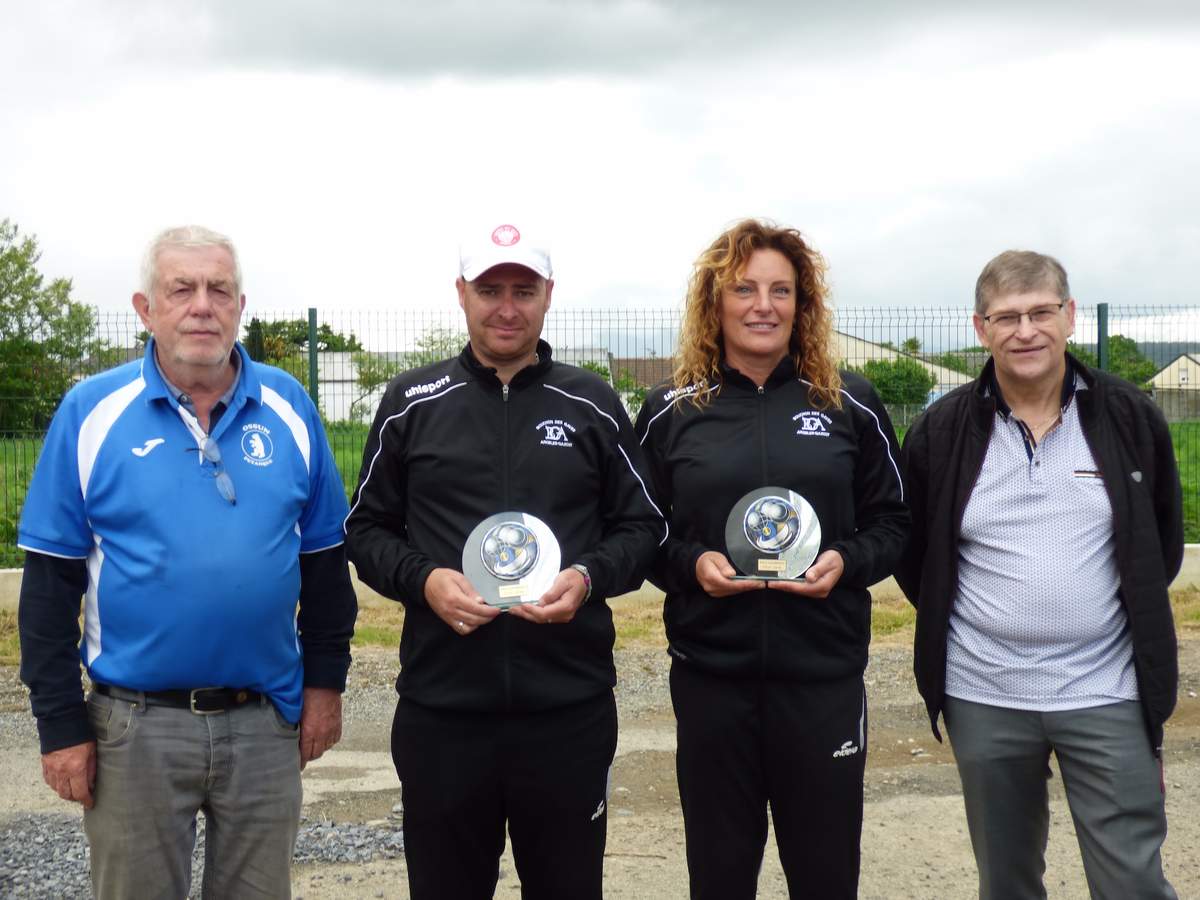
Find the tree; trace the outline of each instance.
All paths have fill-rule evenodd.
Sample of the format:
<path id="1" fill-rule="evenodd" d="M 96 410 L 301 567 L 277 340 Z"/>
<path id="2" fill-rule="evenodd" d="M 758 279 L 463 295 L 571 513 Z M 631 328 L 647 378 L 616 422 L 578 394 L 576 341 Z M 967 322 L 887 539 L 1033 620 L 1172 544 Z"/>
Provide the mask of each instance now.
<path id="1" fill-rule="evenodd" d="M 871 360 L 853 370 L 867 378 L 873 385 L 884 403 L 890 405 L 923 406 L 936 383 L 936 378 L 925 366 L 913 359 L 902 358 L 894 360 Z"/>
<path id="2" fill-rule="evenodd" d="M 1108 337 L 1108 371 L 1137 385 L 1144 388 L 1158 370 L 1156 364 L 1139 350 L 1135 340 L 1119 334 L 1113 334 Z M 1081 362 L 1091 367 L 1099 367 L 1097 353 L 1090 348 L 1069 342 L 1066 349 Z"/>
<path id="3" fill-rule="evenodd" d="M 919 353 L 922 345 L 920 339 L 915 336 L 910 336 L 902 341 L 900 347 L 902 351 L 911 355 L 915 355 Z"/>
<path id="4" fill-rule="evenodd" d="M 47 281 L 36 266 L 41 256 L 35 235 L 22 236 L 17 225 L 6 219 L 0 221 L 0 430 L 36 430 L 45 428 L 63 395 L 79 377 L 108 367 L 116 361 L 114 352 L 105 341 L 95 340 L 95 311 L 71 299 L 71 281 L 62 277 Z"/>
<path id="5" fill-rule="evenodd" d="M 265 343 L 270 344 L 273 339 L 279 341 L 289 350 L 308 350 L 309 328 L 307 318 L 301 318 L 265 322 L 253 317 L 247 328 L 248 333 L 258 322 Z M 317 329 L 317 349 L 321 351 L 340 352 L 362 351 L 363 347 L 352 331 L 347 335 L 334 331 L 328 323 L 319 323 Z"/>
<path id="6" fill-rule="evenodd" d="M 353 357 L 360 394 L 351 404 L 350 415 L 352 419 L 364 419 L 373 411 L 368 407 L 373 406 L 372 394 L 380 387 L 386 384 L 398 373 L 452 357 L 458 354 L 469 339 L 465 333 L 441 326 L 430 326 L 416 341 L 416 350 L 392 355 L 375 354 L 364 352 L 355 353 Z"/>
<path id="7" fill-rule="evenodd" d="M 416 341 L 416 351 L 411 356 L 409 367 L 424 365 L 457 356 L 469 340 L 467 333 L 441 326 L 430 326 Z"/>
<path id="8" fill-rule="evenodd" d="M 621 369 L 617 376 L 614 388 L 627 407 L 634 415 L 640 410 L 645 400 L 648 388 L 640 383 L 628 369 Z"/>
<path id="9" fill-rule="evenodd" d="M 981 346 L 977 345 L 959 350 L 947 351 L 927 358 L 931 363 L 968 375 L 973 378 L 979 375 L 988 357 L 988 351 Z"/>
<path id="10" fill-rule="evenodd" d="M 583 361 L 580 365 L 581 368 L 590 371 L 599 376 L 607 382 L 611 384 L 611 375 L 609 367 L 603 364 L 591 361 Z"/>
<path id="11" fill-rule="evenodd" d="M 308 321 L 304 318 L 285 320 L 265 321 L 253 316 L 245 326 L 243 343 L 252 359 L 283 369 L 302 383 L 307 390 L 309 383 L 308 338 Z M 322 352 L 361 352 L 363 347 L 352 331 L 347 335 L 334 331 L 328 323 L 319 323 L 317 329 L 317 351 Z"/>
<path id="12" fill-rule="evenodd" d="M 365 420 L 373 411 L 374 403 L 371 396 L 376 389 L 390 381 L 395 375 L 408 368 L 404 358 L 361 352 L 352 356 L 357 376 L 357 383 L 361 393 L 351 404 L 349 413 L 352 420 Z"/>
<path id="13" fill-rule="evenodd" d="M 1143 355 L 1133 339 L 1119 334 L 1109 335 L 1108 343 L 1109 357 L 1109 371 L 1143 388 L 1159 369 L 1151 359 Z"/>

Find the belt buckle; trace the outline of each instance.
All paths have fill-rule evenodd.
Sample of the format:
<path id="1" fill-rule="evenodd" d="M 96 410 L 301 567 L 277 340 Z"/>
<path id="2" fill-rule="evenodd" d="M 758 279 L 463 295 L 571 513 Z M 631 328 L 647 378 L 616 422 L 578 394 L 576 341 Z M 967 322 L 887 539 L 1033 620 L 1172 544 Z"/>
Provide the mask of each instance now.
<path id="1" fill-rule="evenodd" d="M 213 715 L 221 713 L 225 711 L 224 709 L 198 709 L 196 705 L 197 699 L 197 694 L 222 689 L 218 687 L 207 687 L 205 688 L 194 689 L 190 692 L 189 699 L 189 708 L 192 713 L 198 715 Z"/>

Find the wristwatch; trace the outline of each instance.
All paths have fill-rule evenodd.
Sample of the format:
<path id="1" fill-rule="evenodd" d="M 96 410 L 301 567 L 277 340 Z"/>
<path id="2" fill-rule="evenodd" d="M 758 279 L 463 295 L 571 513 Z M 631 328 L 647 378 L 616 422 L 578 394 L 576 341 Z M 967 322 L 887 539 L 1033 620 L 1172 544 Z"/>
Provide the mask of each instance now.
<path id="1" fill-rule="evenodd" d="M 568 567 L 574 569 L 582 575 L 585 585 L 585 593 L 581 605 L 589 600 L 592 593 L 592 580 L 588 569 L 584 565 L 576 563 Z"/>

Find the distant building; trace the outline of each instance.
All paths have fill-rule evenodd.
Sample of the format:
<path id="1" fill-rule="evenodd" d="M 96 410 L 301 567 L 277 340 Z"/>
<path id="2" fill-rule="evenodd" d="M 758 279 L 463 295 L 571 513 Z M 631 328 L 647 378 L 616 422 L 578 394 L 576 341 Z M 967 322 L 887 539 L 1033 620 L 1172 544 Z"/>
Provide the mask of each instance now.
<path id="1" fill-rule="evenodd" d="M 650 388 L 671 379 L 674 369 L 674 359 L 670 357 L 656 357 L 615 357 L 612 361 L 612 368 L 615 375 L 619 378 L 623 373 L 627 373 L 639 387 Z"/>
<path id="2" fill-rule="evenodd" d="M 1194 354 L 1184 353 L 1177 356 L 1150 379 L 1151 393 L 1169 421 L 1177 421 L 1200 418 L 1200 360 Z"/>
<path id="3" fill-rule="evenodd" d="M 386 383 L 379 385 L 365 392 L 359 383 L 359 373 L 356 357 L 363 355 L 392 366 L 398 372 L 409 367 L 405 362 L 410 354 L 400 353 L 364 353 L 336 351 L 320 351 L 316 354 L 318 380 L 319 408 L 327 421 L 351 421 L 370 422 L 386 388 Z"/>
<path id="4" fill-rule="evenodd" d="M 598 347 L 582 347 L 554 346 L 552 353 L 554 360 L 558 362 L 578 367 L 585 367 L 608 372 L 610 381 L 612 377 L 610 367 L 611 355 L 606 348 Z"/>
<path id="5" fill-rule="evenodd" d="M 865 363 L 873 360 L 894 361 L 902 359 L 911 359 L 926 368 L 935 377 L 935 383 L 930 393 L 930 401 L 961 385 L 973 381 L 973 376 L 927 361 L 921 357 L 903 352 L 887 346 L 838 331 L 835 334 L 839 359 L 843 365 L 860 367 Z"/>

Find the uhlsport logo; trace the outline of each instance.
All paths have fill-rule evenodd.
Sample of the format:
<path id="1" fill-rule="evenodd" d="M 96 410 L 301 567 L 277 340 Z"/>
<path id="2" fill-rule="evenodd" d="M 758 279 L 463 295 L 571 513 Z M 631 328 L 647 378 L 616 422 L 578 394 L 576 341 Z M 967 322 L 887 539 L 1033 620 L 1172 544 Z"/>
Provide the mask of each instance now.
<path id="1" fill-rule="evenodd" d="M 446 375 L 433 382 L 419 384 L 409 388 L 404 393 L 404 397 L 407 399 L 417 396 L 431 393 L 450 383 L 450 376 Z"/>
<path id="2" fill-rule="evenodd" d="M 682 387 L 670 389 L 663 394 L 663 402 L 670 402 L 678 397 L 692 395 L 705 386 L 706 382 L 702 380 Z"/>
<path id="3" fill-rule="evenodd" d="M 557 419 L 548 419 L 536 424 L 536 430 L 541 431 L 543 435 L 540 444 L 544 446 L 567 447 L 573 447 L 572 438 L 576 431 L 575 427 L 565 420 Z"/>
<path id="4" fill-rule="evenodd" d="M 822 437 L 829 437 L 830 433 L 827 426 L 832 425 L 832 419 L 826 414 L 818 410 L 811 409 L 799 412 L 791 418 L 798 427 L 795 433 L 799 436 L 811 437 L 815 436 Z"/>
<path id="5" fill-rule="evenodd" d="M 849 757 L 859 753 L 860 749 L 851 739 L 842 744 L 840 748 L 832 752 L 832 758 Z"/>
<path id="6" fill-rule="evenodd" d="M 509 224 L 497 226 L 492 233 L 491 238 L 494 243 L 500 246 L 505 247 L 512 246 L 519 242 L 520 238 L 520 233 L 516 227 Z"/>
<path id="7" fill-rule="evenodd" d="M 243 435 L 241 441 L 241 446 L 245 461 L 255 466 L 266 466 L 272 464 L 273 444 L 269 429 L 260 424 L 252 423 L 243 426 Z"/>

